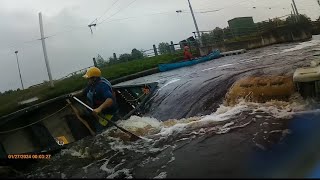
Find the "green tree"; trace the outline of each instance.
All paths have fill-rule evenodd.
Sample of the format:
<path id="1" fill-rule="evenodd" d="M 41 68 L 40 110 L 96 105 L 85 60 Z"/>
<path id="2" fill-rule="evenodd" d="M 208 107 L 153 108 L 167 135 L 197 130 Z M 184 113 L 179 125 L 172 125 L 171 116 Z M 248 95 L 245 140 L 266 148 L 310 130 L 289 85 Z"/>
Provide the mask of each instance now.
<path id="1" fill-rule="evenodd" d="M 207 45 L 211 44 L 211 40 L 212 38 L 210 34 L 208 33 L 202 33 L 201 36 L 201 40 L 204 46 L 209 46 Z"/>
<path id="2" fill-rule="evenodd" d="M 134 48 L 131 53 L 132 60 L 142 59 L 144 57 L 142 52 L 138 50 L 135 48 Z"/>
<path id="3" fill-rule="evenodd" d="M 143 57 L 143 58 L 147 58 L 148 56 L 145 50 L 141 49 L 140 52 L 142 53 Z"/>
<path id="4" fill-rule="evenodd" d="M 119 57 L 119 61 L 124 62 L 132 60 L 132 58 L 131 54 L 125 53 L 126 54 L 121 54 Z"/>
<path id="5" fill-rule="evenodd" d="M 292 23 L 295 23 L 296 21 L 296 17 L 293 15 L 291 15 L 286 18 L 286 23 L 290 23 L 288 24 Z"/>
<path id="6" fill-rule="evenodd" d="M 103 67 L 107 65 L 107 63 L 99 54 L 96 59 L 97 63 L 98 68 L 99 67 Z"/>
<path id="7" fill-rule="evenodd" d="M 113 58 L 114 57 L 109 57 L 109 63 L 112 64 L 116 64 L 117 63 L 117 59 Z"/>
<path id="8" fill-rule="evenodd" d="M 223 29 L 223 39 L 232 39 L 233 38 L 233 34 L 230 28 L 228 27 L 227 27 Z"/>
<path id="9" fill-rule="evenodd" d="M 300 14 L 299 17 L 299 22 L 305 24 L 309 24 L 310 26 L 312 22 L 311 18 L 306 15 L 302 14 Z"/>
<path id="10" fill-rule="evenodd" d="M 224 34 L 223 29 L 222 29 L 218 27 L 217 27 L 212 31 L 214 38 L 214 39 L 216 42 L 220 42 L 224 40 L 224 36 L 223 38 Z"/>
<path id="11" fill-rule="evenodd" d="M 9 91 L 5 91 L 4 94 L 10 94 L 14 92 L 13 90 L 7 90 Z"/>
<path id="12" fill-rule="evenodd" d="M 169 43 L 163 42 L 161 44 L 160 42 L 158 46 L 159 52 L 161 55 L 163 54 L 167 54 L 170 53 L 170 47 Z"/>
<path id="13" fill-rule="evenodd" d="M 311 24 L 312 21 L 311 18 L 306 15 L 302 14 L 301 13 L 298 17 L 298 22 L 304 24 Z M 295 22 L 296 16 L 292 15 L 286 18 L 286 22 L 289 23 Z"/>

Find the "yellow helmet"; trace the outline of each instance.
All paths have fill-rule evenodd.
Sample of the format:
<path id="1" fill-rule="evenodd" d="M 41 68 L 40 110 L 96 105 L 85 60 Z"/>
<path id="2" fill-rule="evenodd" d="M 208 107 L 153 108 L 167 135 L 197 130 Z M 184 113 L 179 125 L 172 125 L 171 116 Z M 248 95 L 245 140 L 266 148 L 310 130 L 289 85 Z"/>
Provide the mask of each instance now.
<path id="1" fill-rule="evenodd" d="M 101 72 L 100 69 L 99 69 L 96 67 L 90 67 L 87 71 L 85 75 L 83 77 L 87 79 L 91 78 L 92 77 L 100 77 L 101 76 Z"/>

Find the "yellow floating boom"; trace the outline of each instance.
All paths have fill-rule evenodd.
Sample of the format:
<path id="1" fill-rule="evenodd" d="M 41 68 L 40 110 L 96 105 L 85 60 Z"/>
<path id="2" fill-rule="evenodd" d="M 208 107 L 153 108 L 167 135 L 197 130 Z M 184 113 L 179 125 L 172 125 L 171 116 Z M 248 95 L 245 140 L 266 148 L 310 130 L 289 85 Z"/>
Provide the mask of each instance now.
<path id="1" fill-rule="evenodd" d="M 261 103 L 272 100 L 281 100 L 288 99 L 295 91 L 294 85 L 292 77 L 288 76 L 264 76 L 260 77 L 248 77 L 241 79 L 233 84 L 229 91 L 226 95 L 225 100 L 226 105 L 234 105 L 238 103 L 239 99 L 244 99 L 251 102 L 259 102 Z"/>

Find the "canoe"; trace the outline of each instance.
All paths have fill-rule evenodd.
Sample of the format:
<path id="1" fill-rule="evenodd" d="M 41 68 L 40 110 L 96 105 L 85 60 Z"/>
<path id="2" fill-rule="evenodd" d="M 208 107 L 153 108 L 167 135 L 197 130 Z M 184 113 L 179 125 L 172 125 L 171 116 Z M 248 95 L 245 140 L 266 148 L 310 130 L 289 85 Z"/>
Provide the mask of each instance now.
<path id="1" fill-rule="evenodd" d="M 90 129 L 94 131 L 93 120 L 92 116 L 85 116 L 88 111 L 80 104 L 73 100 L 71 107 L 66 101 L 69 97 L 68 95 L 64 95 L 29 107 L 2 117 L 0 119 L 0 158 L 5 159 L 7 158 L 9 154 L 40 154 L 44 152 L 57 152 L 65 146 L 82 139 L 88 136 L 92 135 Z M 113 86 L 119 108 L 118 119 L 127 119 L 133 115 L 139 115 L 144 112 L 146 103 L 152 95 L 157 87 L 157 83 L 151 83 L 147 84 L 126 86 Z M 73 107 L 78 111 L 78 117 L 76 114 Z M 86 102 L 84 97 L 80 98 L 83 102 Z"/>
<path id="2" fill-rule="evenodd" d="M 171 70 L 184 67 L 190 66 L 201 63 L 215 59 L 216 59 L 222 56 L 219 50 L 218 50 L 213 51 L 213 52 L 206 56 L 195 59 L 192 60 L 179 62 L 175 63 L 163 64 L 159 64 L 158 69 L 159 67 L 160 72 L 170 71 Z"/>

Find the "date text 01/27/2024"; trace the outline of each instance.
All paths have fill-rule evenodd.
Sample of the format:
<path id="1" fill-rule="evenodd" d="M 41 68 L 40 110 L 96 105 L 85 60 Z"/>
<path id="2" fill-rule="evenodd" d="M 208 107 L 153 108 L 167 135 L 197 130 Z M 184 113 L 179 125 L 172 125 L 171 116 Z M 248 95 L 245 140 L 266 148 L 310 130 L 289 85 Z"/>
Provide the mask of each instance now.
<path id="1" fill-rule="evenodd" d="M 10 154 L 6 157 L 9 159 L 49 159 L 51 158 L 51 154 Z"/>

